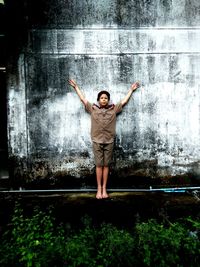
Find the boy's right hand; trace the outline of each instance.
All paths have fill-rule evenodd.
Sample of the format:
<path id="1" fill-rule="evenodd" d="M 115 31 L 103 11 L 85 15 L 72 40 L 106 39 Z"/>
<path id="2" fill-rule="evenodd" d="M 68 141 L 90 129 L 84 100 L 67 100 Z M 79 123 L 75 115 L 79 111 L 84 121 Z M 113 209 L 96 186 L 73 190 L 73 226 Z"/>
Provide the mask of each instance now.
<path id="1" fill-rule="evenodd" d="M 68 81 L 69 85 L 71 85 L 75 90 L 77 88 L 77 84 L 73 79 L 69 79 Z"/>

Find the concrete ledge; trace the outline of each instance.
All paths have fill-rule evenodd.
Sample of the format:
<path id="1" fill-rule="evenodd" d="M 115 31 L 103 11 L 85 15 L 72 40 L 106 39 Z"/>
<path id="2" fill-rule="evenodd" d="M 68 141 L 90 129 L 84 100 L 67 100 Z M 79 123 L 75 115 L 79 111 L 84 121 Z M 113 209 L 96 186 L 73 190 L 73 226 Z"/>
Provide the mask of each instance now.
<path id="1" fill-rule="evenodd" d="M 195 191 L 188 193 L 175 193 L 151 192 L 115 192 L 109 193 L 110 198 L 106 199 L 98 200 L 95 197 L 95 192 L 65 193 L 36 193 L 30 193 L 26 194 L 22 193 L 15 194 L 3 193 L 0 192 L 0 215 L 2 219 L 1 225 L 9 224 L 9 219 L 12 213 L 16 201 L 20 203 L 27 215 L 31 214 L 35 206 L 39 206 L 42 210 L 46 211 L 50 206 L 53 207 L 53 213 L 58 221 L 66 223 L 70 223 L 75 226 L 80 224 L 81 220 L 84 216 L 88 216 L 96 223 L 108 222 L 123 227 L 133 227 L 135 221 L 139 219 L 143 221 L 151 218 L 155 218 L 161 220 L 173 221 L 184 217 L 191 216 L 198 217 L 200 208 L 200 196 L 199 191 Z"/>

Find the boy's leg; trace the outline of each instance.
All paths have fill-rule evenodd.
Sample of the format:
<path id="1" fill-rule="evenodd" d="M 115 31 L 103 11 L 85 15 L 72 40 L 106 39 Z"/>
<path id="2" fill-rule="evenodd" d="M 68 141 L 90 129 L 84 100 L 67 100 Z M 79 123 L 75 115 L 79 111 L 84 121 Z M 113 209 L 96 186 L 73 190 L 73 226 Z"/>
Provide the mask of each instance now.
<path id="1" fill-rule="evenodd" d="M 114 143 L 111 143 L 104 145 L 104 159 L 103 176 L 103 183 L 102 194 L 102 198 L 108 198 L 109 196 L 108 197 L 106 186 L 107 188 L 107 184 L 109 172 L 109 166 L 112 160 L 112 156 Z"/>
<path id="2" fill-rule="evenodd" d="M 97 192 L 96 197 L 97 199 L 101 199 L 102 197 L 102 192 L 101 187 L 102 183 L 103 171 L 103 167 L 96 167 L 96 171 L 97 185 Z"/>
<path id="3" fill-rule="evenodd" d="M 107 198 L 109 197 L 107 193 L 106 186 L 107 188 L 107 183 L 109 171 L 109 167 L 108 166 L 104 166 L 103 169 L 103 183 L 102 194 L 102 198 Z"/>
<path id="4" fill-rule="evenodd" d="M 102 186 L 103 170 L 103 166 L 102 168 L 103 162 L 103 154 L 102 145 L 98 143 L 93 142 L 93 148 L 95 163 L 96 167 L 96 171 L 97 187 L 97 192 L 96 197 L 97 199 L 101 199 L 102 197 Z"/>

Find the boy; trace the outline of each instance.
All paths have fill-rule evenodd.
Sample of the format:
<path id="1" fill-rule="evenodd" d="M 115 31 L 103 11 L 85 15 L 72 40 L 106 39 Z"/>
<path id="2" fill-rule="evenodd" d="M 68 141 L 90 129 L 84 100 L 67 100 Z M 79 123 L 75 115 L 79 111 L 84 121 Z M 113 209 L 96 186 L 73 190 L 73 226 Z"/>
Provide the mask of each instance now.
<path id="1" fill-rule="evenodd" d="M 97 190 L 96 199 L 108 198 L 107 190 L 106 189 L 109 171 L 109 166 L 111 162 L 114 142 L 116 123 L 116 114 L 121 112 L 122 108 L 128 101 L 132 94 L 139 86 L 138 82 L 132 84 L 127 94 L 124 99 L 117 104 L 109 104 L 110 99 L 110 95 L 108 91 L 103 91 L 99 92 L 97 97 L 98 105 L 90 103 L 84 96 L 77 84 L 74 80 L 70 79 L 68 82 L 75 90 L 81 100 L 85 106 L 86 110 L 91 114 L 91 138 L 93 142 L 93 149 L 95 161 L 96 168 Z"/>

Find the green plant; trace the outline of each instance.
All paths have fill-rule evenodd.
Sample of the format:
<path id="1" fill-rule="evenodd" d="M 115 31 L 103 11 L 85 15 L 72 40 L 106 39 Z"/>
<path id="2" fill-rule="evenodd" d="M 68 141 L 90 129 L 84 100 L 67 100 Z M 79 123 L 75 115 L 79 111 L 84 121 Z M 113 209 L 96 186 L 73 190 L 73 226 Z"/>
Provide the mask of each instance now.
<path id="1" fill-rule="evenodd" d="M 42 212 L 37 206 L 34 210 L 32 217 L 25 217 L 22 209 L 18 203 L 17 203 L 14 210 L 14 214 L 12 218 L 11 225 L 11 229 L 4 234 L 3 247 L 2 253 L 6 253 L 7 257 L 3 257 L 0 261 L 1 265 L 10 266 L 25 266 L 29 267 L 34 266 L 38 267 L 41 266 L 48 266 L 49 261 L 55 256 L 58 257 L 54 252 L 58 253 L 58 250 L 56 244 L 60 243 L 63 241 L 61 233 L 58 226 L 57 230 L 54 225 L 54 220 L 51 213 L 53 212 L 49 209 L 47 213 Z M 46 257 L 47 252 L 51 257 Z M 10 240 L 9 245 L 6 241 Z"/>
<path id="2" fill-rule="evenodd" d="M 104 223 L 96 227 L 89 216 L 83 217 L 82 221 L 83 225 L 79 229 L 71 227 L 68 223 L 64 224 L 57 223 L 53 215 L 53 210 L 50 206 L 44 213 L 38 206 L 28 216 L 18 203 L 16 204 L 11 222 L 1 238 L 0 257 L 0 266 L 41 267 L 62 267 L 66 266 L 73 267 L 94 267 L 98 267 L 151 266 L 166 267 L 170 266 L 189 267 L 198 266 L 200 259 L 200 241 L 199 237 L 200 231 L 200 223 L 198 219 L 187 218 L 187 219 L 167 225 L 160 223 L 152 219 L 146 222 L 137 222 L 132 231 L 122 228 L 120 229 L 110 223 Z"/>
<path id="3" fill-rule="evenodd" d="M 97 266 L 96 263 L 96 252 L 97 242 L 96 244 L 97 238 L 97 233 L 96 229 L 92 226 L 92 222 L 90 218 L 88 216 L 84 216 L 82 220 L 83 226 L 81 229 L 69 238 L 65 245 L 65 261 L 67 264 L 67 266 L 88 266 L 92 267 L 93 266 Z"/>
<path id="4" fill-rule="evenodd" d="M 197 266 L 196 265 L 199 259 L 199 240 L 194 238 L 193 236 L 189 235 L 189 231 L 185 227 L 185 226 L 177 222 L 172 224 L 167 227 L 162 224 L 160 224 L 154 220 L 150 220 L 146 223 L 141 223 L 136 225 L 136 232 L 138 247 L 138 254 L 142 260 L 145 266 L 158 266 L 162 267 L 169 266 L 188 266 L 187 264 L 188 260 L 187 256 L 192 253 L 193 257 L 190 259 L 189 266 Z"/>
<path id="5" fill-rule="evenodd" d="M 97 256 L 100 266 L 135 266 L 136 262 L 134 255 L 134 250 L 135 244 L 133 236 L 126 230 L 124 229 L 118 229 L 114 226 L 110 224 L 103 224 L 99 232 L 100 237 L 97 239 L 99 239 L 98 250 L 98 256 Z"/>

